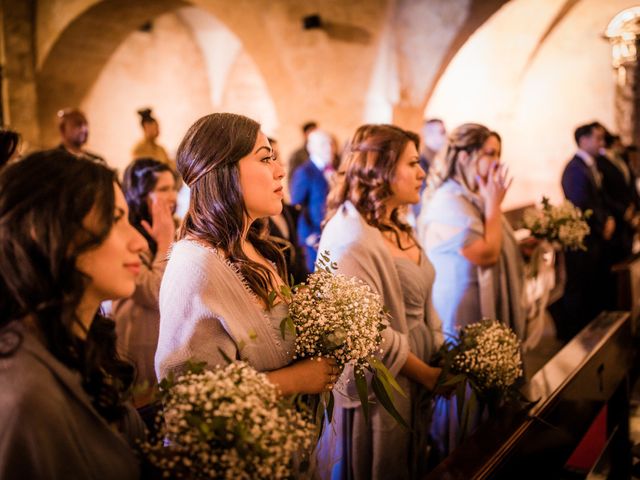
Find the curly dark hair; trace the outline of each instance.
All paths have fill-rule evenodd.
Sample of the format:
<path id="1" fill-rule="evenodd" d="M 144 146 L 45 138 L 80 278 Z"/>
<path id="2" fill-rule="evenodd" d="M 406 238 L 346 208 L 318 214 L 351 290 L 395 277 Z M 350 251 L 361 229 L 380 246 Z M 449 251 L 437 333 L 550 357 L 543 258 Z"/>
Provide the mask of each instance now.
<path id="1" fill-rule="evenodd" d="M 156 186 L 159 174 L 166 171 L 172 174 L 176 183 L 178 180 L 177 173 L 167 164 L 151 158 L 139 158 L 130 163 L 124 171 L 123 180 L 123 189 L 126 200 L 129 207 L 129 221 L 145 238 L 153 255 L 157 253 L 157 243 L 146 230 L 142 225 L 143 220 L 147 222 L 151 225 L 152 221 L 147 202 L 147 198 Z"/>
<path id="2" fill-rule="evenodd" d="M 402 218 L 402 211 L 396 207 L 387 218 L 387 206 L 385 201 L 392 195 L 391 182 L 399 159 L 407 145 L 411 142 L 419 149 L 419 137 L 416 133 L 405 130 L 393 125 L 366 124 L 357 129 L 345 153 L 337 182 L 328 195 L 325 224 L 333 217 L 340 206 L 347 200 L 352 203 L 368 224 L 383 232 L 390 232 L 395 236 L 398 247 L 402 248 L 399 231 L 412 235 L 412 229 Z"/>
<path id="3" fill-rule="evenodd" d="M 249 259 L 241 248 L 243 232 L 248 215 L 240 185 L 238 161 L 252 152 L 261 126 L 249 117 L 228 113 L 215 113 L 201 118 L 192 125 L 179 146 L 177 154 L 177 167 L 180 174 L 191 189 L 189 210 L 185 216 L 179 234 L 180 239 L 190 235 L 223 252 L 231 262 L 238 266 L 240 272 L 254 293 L 268 305 L 268 296 L 277 284 L 270 270 L 260 264 Z M 268 237 L 268 224 L 266 218 L 252 222 L 247 238 L 262 256 L 275 263 L 279 275 L 287 282 L 287 270 L 282 252 Z"/>
<path id="4" fill-rule="evenodd" d="M 117 356 L 114 322 L 97 314 L 84 341 L 72 331 L 82 325 L 76 313 L 90 278 L 75 268 L 79 255 L 99 246 L 109 234 L 114 220 L 115 190 L 117 177 L 114 171 L 98 163 L 79 159 L 58 149 L 33 154 L 18 162 L 5 167 L 0 173 L 0 289 L 0 329 L 15 321 L 33 320 L 47 349 L 62 363 L 81 374 L 83 385 L 98 412 L 109 422 L 117 421 L 125 414 L 124 404 L 134 377 L 134 367 Z M 94 212 L 99 228 L 94 232 L 85 228 L 82 222 L 90 212 Z"/>

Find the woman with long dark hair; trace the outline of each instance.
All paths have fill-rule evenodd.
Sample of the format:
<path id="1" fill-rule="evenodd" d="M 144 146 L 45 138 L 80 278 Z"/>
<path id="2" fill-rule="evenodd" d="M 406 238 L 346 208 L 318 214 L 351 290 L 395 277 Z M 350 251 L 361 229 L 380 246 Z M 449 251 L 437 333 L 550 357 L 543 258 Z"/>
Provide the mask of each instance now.
<path id="1" fill-rule="evenodd" d="M 308 359 L 292 363 L 294 338 L 283 339 L 279 329 L 281 321 L 287 314 L 287 305 L 277 297 L 273 306 L 269 299 L 270 291 L 279 292 L 287 277 L 284 259 L 278 247 L 268 240 L 266 219 L 282 210 L 284 170 L 257 122 L 240 115 L 218 113 L 202 117 L 189 129 L 178 150 L 177 161 L 179 173 L 190 188 L 191 202 L 179 233 L 179 240 L 173 247 L 161 286 L 160 299 L 161 322 L 158 349 L 156 353 L 156 371 L 159 379 L 183 369 L 189 360 L 204 361 L 211 367 L 226 363 L 226 359 L 243 359 L 260 371 L 264 371 L 283 394 L 300 393 L 315 393 L 332 388 L 339 372 L 335 366 L 325 359 L 319 361 Z"/>
<path id="2" fill-rule="evenodd" d="M 360 278 L 379 294 L 390 314 L 389 326 L 382 332 L 384 337 L 382 359 L 407 394 L 407 398 L 396 395 L 393 403 L 410 426 L 409 430 L 401 425 L 377 403 L 371 406 L 371 418 L 368 424 L 361 410 L 353 376 L 346 385 L 346 395 L 336 395 L 334 422 L 326 428 L 321 443 L 319 464 L 332 472 L 323 472 L 323 477 L 340 478 L 419 478 L 428 461 L 425 456 L 429 421 L 426 405 L 428 391 L 433 389 L 441 370 L 428 365 L 428 361 L 442 341 L 440 321 L 431 305 L 431 291 L 434 275 L 433 268 L 420 247 L 411 228 L 404 219 L 408 206 L 418 201 L 425 173 L 420 166 L 418 152 L 419 139 L 416 134 L 391 125 L 363 125 L 356 132 L 343 158 L 339 180 L 329 194 L 326 222 L 318 251 L 328 253 L 337 264 L 339 273 Z"/>
<path id="3" fill-rule="evenodd" d="M 159 291 L 167 260 L 168 251 L 175 238 L 176 229 L 173 217 L 176 207 L 176 187 L 177 175 L 168 164 L 149 158 L 142 158 L 132 162 L 124 172 L 123 190 L 129 207 L 129 222 L 146 238 L 148 247 L 139 255 L 142 263 L 140 273 L 136 280 L 136 288 L 132 296 L 113 303 L 112 315 L 116 323 L 119 350 L 124 357 L 129 359 L 136 365 L 137 375 L 134 401 L 138 408 L 150 403 L 157 382 L 154 367 L 154 358 L 157 345 L 160 319 L 159 304 Z"/>
<path id="4" fill-rule="evenodd" d="M 0 478 L 93 478 L 131 479 L 139 477 L 139 466 L 131 447 L 143 433 L 142 422 L 127 401 L 134 374 L 133 366 L 117 357 L 114 323 L 99 315 L 101 301 L 129 296 L 133 291 L 140 264 L 138 255 L 144 247 L 144 240 L 127 221 L 127 206 L 114 172 L 102 165 L 53 150 L 32 155 L 0 171 L 0 356 Z"/>

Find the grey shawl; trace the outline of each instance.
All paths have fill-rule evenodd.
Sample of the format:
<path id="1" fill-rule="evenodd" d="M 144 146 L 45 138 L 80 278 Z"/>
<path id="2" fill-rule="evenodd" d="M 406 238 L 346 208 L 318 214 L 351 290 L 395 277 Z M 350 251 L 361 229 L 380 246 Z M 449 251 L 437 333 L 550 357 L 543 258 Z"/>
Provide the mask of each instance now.
<path id="1" fill-rule="evenodd" d="M 120 428 L 128 434 L 122 434 L 110 425 L 94 408 L 90 398 L 83 388 L 80 374 L 68 368 L 54 357 L 22 322 L 14 322 L 0 330 L 0 479 L 93 479 L 133 480 L 140 477 L 138 461 L 131 447 L 138 440 L 144 440 L 144 427 L 140 418 L 132 407 L 128 406 L 128 413 Z"/>
<path id="2" fill-rule="evenodd" d="M 171 371 L 178 373 L 189 360 L 204 361 L 211 367 L 226 364 L 222 351 L 230 358 L 245 360 L 260 372 L 281 368 L 291 362 L 292 356 L 283 346 L 283 342 L 265 314 L 259 301 L 245 283 L 236 268 L 214 249 L 206 247 L 195 241 L 182 239 L 173 246 L 160 289 L 160 328 L 158 345 L 155 357 L 156 372 L 159 379 L 163 378 Z"/>
<path id="3" fill-rule="evenodd" d="M 393 259 L 386 246 L 380 230 L 368 225 L 351 202 L 345 202 L 323 229 L 318 252 L 328 252 L 331 259 L 337 263 L 339 273 L 361 279 L 380 295 L 390 314 L 390 326 L 383 331 L 384 338 L 382 359 L 407 394 L 407 398 L 395 395 L 394 404 L 402 416 L 409 421 L 411 413 L 410 380 L 399 373 L 406 361 L 409 352 L 408 333 L 402 289 Z M 379 405 L 372 405 L 370 427 L 357 420 L 353 422 L 350 433 L 345 433 L 343 425 L 333 424 L 326 427 L 319 449 L 319 460 L 326 469 L 343 461 L 347 454 L 341 451 L 346 439 L 347 448 L 351 448 L 352 466 L 356 478 L 404 478 L 408 476 L 408 467 L 410 432 L 399 424 Z M 351 421 L 347 409 L 360 409 L 352 372 L 346 371 L 337 387 L 336 406 L 344 410 L 336 412 L 336 423 Z M 441 335 L 436 335 L 434 344 L 441 342 Z M 437 324 L 433 329 L 439 332 L 441 327 Z M 323 477 L 328 477 L 327 472 L 320 472 Z"/>

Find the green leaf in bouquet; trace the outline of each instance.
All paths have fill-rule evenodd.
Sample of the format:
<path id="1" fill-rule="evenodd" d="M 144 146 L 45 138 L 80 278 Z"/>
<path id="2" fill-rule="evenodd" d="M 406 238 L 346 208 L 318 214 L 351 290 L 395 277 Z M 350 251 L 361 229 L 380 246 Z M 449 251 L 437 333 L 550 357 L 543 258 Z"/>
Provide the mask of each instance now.
<path id="1" fill-rule="evenodd" d="M 273 308 L 275 299 L 277 297 L 277 293 L 275 290 L 271 290 L 268 295 L 267 299 L 267 303 L 268 309 L 269 309 Z"/>
<path id="2" fill-rule="evenodd" d="M 205 371 L 207 366 L 207 362 L 203 361 L 196 361 L 191 359 L 186 362 L 184 369 L 185 373 L 200 374 Z"/>
<path id="3" fill-rule="evenodd" d="M 375 370 L 380 372 L 387 382 L 398 392 L 404 397 L 407 398 L 406 394 L 393 375 L 384 364 L 384 363 L 375 357 L 370 357 L 368 360 L 371 366 L 373 366 Z"/>
<path id="4" fill-rule="evenodd" d="M 295 335 L 296 331 L 295 329 L 295 325 L 292 318 L 289 316 L 287 316 L 280 322 L 280 326 L 279 326 L 282 338 L 284 339 L 286 338 L 286 334 L 288 331 L 291 335 Z"/>
<path id="5" fill-rule="evenodd" d="M 460 429 L 460 433 L 461 435 L 460 440 L 464 439 L 468 433 L 467 430 L 469 422 L 469 401 L 463 401 L 463 406 L 458 418 L 458 422 Z"/>
<path id="6" fill-rule="evenodd" d="M 281 295 L 282 294 L 284 298 L 289 299 L 292 297 L 292 292 L 290 287 L 284 284 L 280 286 Z"/>
<path id="7" fill-rule="evenodd" d="M 397 410 L 391 398 L 389 397 L 381 380 L 374 374 L 372 377 L 371 384 L 374 392 L 377 398 L 380 403 L 395 420 L 400 424 L 407 428 L 408 428 L 408 425 Z"/>
<path id="8" fill-rule="evenodd" d="M 369 420 L 369 406 L 368 391 L 368 387 L 365 374 L 361 371 L 355 373 L 355 381 L 358 394 L 361 404 L 363 411 L 364 416 L 367 423 Z"/>
<path id="9" fill-rule="evenodd" d="M 465 403 L 466 391 L 466 379 L 457 384 L 456 389 L 456 400 L 457 414 L 459 420 L 462 416 L 462 411 Z"/>
<path id="10" fill-rule="evenodd" d="M 219 347 L 218 346 L 218 350 L 221 355 L 223 358 L 227 363 L 228 364 L 230 364 L 234 361 Z"/>
<path id="11" fill-rule="evenodd" d="M 331 423 L 333 418 L 333 413 L 335 401 L 333 392 L 329 391 L 322 394 L 322 398 L 325 408 L 326 416 L 328 423 Z"/>
<path id="12" fill-rule="evenodd" d="M 473 424 L 472 420 L 476 418 L 480 409 L 480 402 L 477 395 L 475 390 L 472 389 L 468 401 L 468 420 L 467 429 Z"/>
<path id="13" fill-rule="evenodd" d="M 453 376 L 446 380 L 440 385 L 443 386 L 443 387 L 457 385 L 461 382 L 466 378 L 464 374 L 459 374 L 454 376 Z"/>

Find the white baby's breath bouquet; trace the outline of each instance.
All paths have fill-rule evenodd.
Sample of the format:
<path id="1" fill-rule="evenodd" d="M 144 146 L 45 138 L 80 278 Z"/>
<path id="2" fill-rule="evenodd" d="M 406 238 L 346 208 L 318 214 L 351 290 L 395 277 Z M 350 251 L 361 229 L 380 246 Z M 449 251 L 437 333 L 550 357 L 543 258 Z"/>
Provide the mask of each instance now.
<path id="1" fill-rule="evenodd" d="M 436 354 L 433 362 L 443 367 L 444 386 L 455 389 L 458 405 L 458 415 L 462 436 L 468 434 L 467 429 L 485 408 L 493 409 L 508 401 L 523 400 L 519 387 L 523 379 L 523 366 L 521 352 L 521 342 L 510 328 L 502 323 L 491 319 L 485 319 L 462 328 L 457 339 L 447 340 Z"/>
<path id="2" fill-rule="evenodd" d="M 387 326 L 387 315 L 380 298 L 367 284 L 358 279 L 335 273 L 338 265 L 330 262 L 328 252 L 320 253 L 316 269 L 308 278 L 306 282 L 283 292 L 289 304 L 289 313 L 281 325 L 283 338 L 288 332 L 296 335 L 294 357 L 298 359 L 323 357 L 334 359 L 339 369 L 349 365 L 353 367 L 357 391 L 365 416 L 368 417 L 369 409 L 367 372 L 371 373 L 371 386 L 379 402 L 401 423 L 406 424 L 393 405 L 393 390 L 404 393 L 394 377 L 377 357 L 382 351 L 381 346 L 383 339 L 382 332 Z M 333 391 L 322 395 L 325 410 L 330 422 L 334 402 Z M 315 406 L 315 412 L 322 411 Z"/>
<path id="3" fill-rule="evenodd" d="M 142 445 L 151 463 L 161 470 L 165 478 L 209 479 L 250 479 L 267 478 L 282 479 L 297 478 L 301 470 L 308 468 L 306 457 L 313 447 L 314 426 L 278 396 L 276 387 L 265 376 L 242 361 L 212 370 L 205 369 L 203 364 L 191 364 L 187 372 L 180 376 L 163 380 L 160 386 L 164 410 L 158 421 L 159 434 L 156 440 Z"/>
<path id="4" fill-rule="evenodd" d="M 589 234 L 590 230 L 586 220 L 591 214 L 590 210 L 583 212 L 568 200 L 557 206 L 550 203 L 548 198 L 542 197 L 541 208 L 532 208 L 525 210 L 523 218 L 523 226 L 530 231 L 532 236 L 560 245 L 563 249 L 578 250 L 586 250 L 583 239 Z"/>

